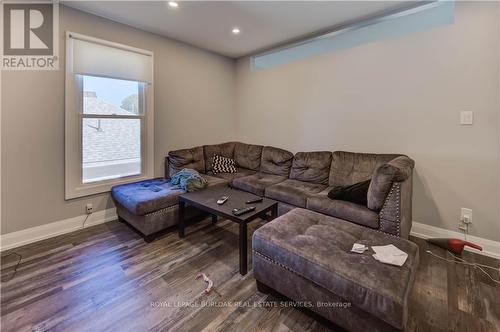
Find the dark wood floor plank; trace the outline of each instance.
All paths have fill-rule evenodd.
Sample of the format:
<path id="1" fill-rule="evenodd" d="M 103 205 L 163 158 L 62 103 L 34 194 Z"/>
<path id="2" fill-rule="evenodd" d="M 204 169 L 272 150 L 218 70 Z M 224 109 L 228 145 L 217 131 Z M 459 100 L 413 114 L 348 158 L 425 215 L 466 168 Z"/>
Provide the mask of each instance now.
<path id="1" fill-rule="evenodd" d="M 410 296 L 412 300 L 410 304 L 410 311 L 416 314 L 408 316 L 413 320 L 412 324 L 417 328 L 424 325 L 436 331 L 443 331 L 447 330 L 448 301 L 449 291 L 447 277 L 447 267 L 443 262 L 426 253 L 426 250 L 430 249 L 438 255 L 442 255 L 444 251 L 437 248 L 429 248 L 427 243 L 420 239 L 414 239 L 420 248 L 420 261 L 413 290 Z"/>
<path id="2" fill-rule="evenodd" d="M 124 283 L 118 287 L 108 292 L 105 292 L 94 297 L 94 303 L 99 306 L 101 313 L 105 318 L 108 308 L 114 319 L 107 319 L 107 322 L 114 321 L 120 322 L 123 319 L 131 319 L 139 315 L 144 319 L 144 315 L 139 314 L 144 310 L 150 313 L 155 312 L 150 309 L 150 302 L 158 300 L 172 300 L 172 298 L 160 299 L 154 297 L 150 294 L 155 294 L 159 296 L 163 294 L 174 294 L 178 292 L 174 280 L 170 280 L 170 284 L 159 281 L 164 273 L 189 263 L 189 258 L 205 252 L 210 247 L 204 242 L 199 240 L 194 244 L 188 244 L 184 247 L 175 236 L 171 239 L 165 238 L 166 244 L 160 242 L 164 240 L 157 241 L 151 250 L 153 253 L 164 250 L 164 261 L 152 260 L 157 262 L 151 265 L 151 260 L 138 259 L 148 264 L 143 265 L 144 271 L 130 273 L 130 264 L 123 264 L 127 266 L 126 272 L 129 278 L 137 277 L 137 278 Z M 143 301 L 134 301 L 134 307 L 129 310 L 127 301 L 124 301 L 128 298 L 138 298 Z M 209 243 L 217 241 L 221 243 L 223 242 L 214 235 L 209 241 Z M 211 227 L 209 232 L 204 235 L 220 231 L 219 229 Z M 193 234 L 191 239 L 195 241 L 197 235 Z M 179 300 L 186 300 L 193 295 L 188 293 L 188 298 Z M 104 322 L 100 322 L 99 326 L 105 326 Z M 154 322 L 154 319 L 145 319 L 150 322 Z M 137 250 L 142 253 L 142 248 Z M 148 251 L 141 254 L 147 255 Z M 169 247 L 175 246 L 175 250 Z M 160 289 L 162 285 L 166 287 Z"/>
<path id="3" fill-rule="evenodd" d="M 1 331 L 261 331 L 330 331 L 331 326 L 327 325 L 301 310 L 278 305 L 283 300 L 257 291 L 251 269 L 245 277 L 238 274 L 238 225 L 226 220 L 219 220 L 215 226 L 208 219 L 188 227 L 185 239 L 179 239 L 175 230 L 165 234 L 149 244 L 122 223 L 113 222 L 91 227 L 2 253 L 1 314 Z M 408 331 L 500 331 L 500 288 L 478 269 L 461 264 L 446 262 L 426 253 L 429 249 L 437 255 L 453 259 L 444 250 L 428 245 L 424 240 L 413 238 L 420 248 L 420 263 L 410 301 Z M 468 252 L 462 256 L 468 261 L 500 268 L 500 261 Z M 208 294 L 204 294 L 205 282 L 194 279 L 199 272 L 206 273 L 214 282 L 214 289 Z M 14 255 L 4 256 L 13 252 L 21 254 L 22 260 L 14 279 L 8 280 L 17 262 Z M 251 234 L 265 222 L 256 221 L 249 224 L 249 253 L 251 246 Z M 499 271 L 489 270 L 493 278 L 500 278 Z M 218 306 L 206 306 L 211 301 L 217 302 Z M 170 307 L 160 305 L 169 302 Z M 276 306 L 265 306 L 271 302 Z"/>

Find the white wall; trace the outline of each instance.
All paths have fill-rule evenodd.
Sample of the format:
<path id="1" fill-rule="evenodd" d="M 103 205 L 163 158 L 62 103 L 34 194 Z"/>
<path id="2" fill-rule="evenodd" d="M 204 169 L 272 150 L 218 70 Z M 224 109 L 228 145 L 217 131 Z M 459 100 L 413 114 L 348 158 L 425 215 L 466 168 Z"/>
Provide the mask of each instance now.
<path id="1" fill-rule="evenodd" d="M 497 3 L 468 3 L 458 2 L 456 12 L 456 21 L 454 25 L 413 34 L 401 38 L 374 43 L 265 70 L 252 71 L 248 58 L 239 60 L 237 65 L 236 134 L 240 141 L 273 145 L 294 151 L 333 150 L 384 153 L 406 153 L 416 161 L 414 184 L 414 204 L 413 219 L 419 222 L 456 231 L 461 207 L 473 208 L 473 223 L 469 234 L 500 241 L 499 188 L 499 12 Z M 459 126 L 459 113 L 462 109 L 475 111 L 475 122 L 473 126 Z"/>
<path id="2" fill-rule="evenodd" d="M 2 108 L 1 135 L 2 209 L 1 234 L 8 233 L 84 214 L 86 202 L 93 202 L 95 212 L 113 207 L 109 194 L 105 194 L 68 201 L 64 199 L 64 32 L 68 30 L 153 51 L 155 58 L 155 175 L 163 176 L 163 158 L 169 150 L 203 144 L 207 142 L 227 141 L 234 139 L 234 110 L 235 80 L 234 61 L 187 45 L 85 13 L 61 6 L 60 11 L 60 71 L 6 71 L 1 74 L 1 104 Z"/>

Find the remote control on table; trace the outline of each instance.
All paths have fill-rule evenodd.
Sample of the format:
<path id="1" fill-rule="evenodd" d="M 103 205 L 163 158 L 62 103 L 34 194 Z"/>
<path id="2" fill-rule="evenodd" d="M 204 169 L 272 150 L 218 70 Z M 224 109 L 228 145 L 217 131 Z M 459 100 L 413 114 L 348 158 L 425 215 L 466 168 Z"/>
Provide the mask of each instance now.
<path id="1" fill-rule="evenodd" d="M 264 198 L 261 197 L 257 198 L 246 201 L 246 204 L 258 203 L 263 201 L 263 199 Z"/>
<path id="2" fill-rule="evenodd" d="M 218 205 L 222 205 L 223 204 L 228 200 L 229 196 L 222 196 L 217 202 Z"/>
<path id="3" fill-rule="evenodd" d="M 255 207 L 253 206 L 244 208 L 237 209 L 233 209 L 232 213 L 237 216 L 239 216 L 241 215 L 249 212 L 255 210 Z"/>

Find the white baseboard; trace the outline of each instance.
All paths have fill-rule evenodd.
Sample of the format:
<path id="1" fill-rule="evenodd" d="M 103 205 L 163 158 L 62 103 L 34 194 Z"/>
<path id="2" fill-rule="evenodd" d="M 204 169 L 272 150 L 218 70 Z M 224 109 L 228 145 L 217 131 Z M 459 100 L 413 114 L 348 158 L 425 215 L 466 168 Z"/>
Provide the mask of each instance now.
<path id="1" fill-rule="evenodd" d="M 79 216 L 19 231 L 1 235 L 0 240 L 0 251 L 6 250 L 71 232 L 81 229 L 86 215 Z M 412 222 L 412 226 L 411 235 L 424 239 L 431 238 L 456 238 L 463 239 L 463 234 L 461 233 L 416 222 Z M 500 259 L 500 242 L 486 239 L 470 235 L 466 239 L 483 247 L 483 252 L 467 247 L 465 249 L 470 251 Z M 94 212 L 85 223 L 85 227 L 89 227 L 118 219 L 117 218 L 115 207 L 110 209 Z"/>
<path id="2" fill-rule="evenodd" d="M 62 220 L 39 226 L 1 235 L 0 240 L 0 251 L 6 250 L 53 237 L 82 229 L 83 222 L 88 215 L 81 215 L 79 216 Z M 116 210 L 115 208 L 105 210 L 97 211 L 90 215 L 85 223 L 85 228 L 96 225 L 115 220 L 117 219 Z"/>
<path id="3" fill-rule="evenodd" d="M 457 232 L 420 223 L 414 221 L 412 224 L 411 235 L 421 238 L 425 239 L 432 238 L 453 238 L 464 239 L 464 234 Z M 500 259 L 500 242 L 495 241 L 471 235 L 467 235 L 467 240 L 476 244 L 480 245 L 484 250 L 482 251 L 467 247 L 464 248 L 469 251 Z"/>

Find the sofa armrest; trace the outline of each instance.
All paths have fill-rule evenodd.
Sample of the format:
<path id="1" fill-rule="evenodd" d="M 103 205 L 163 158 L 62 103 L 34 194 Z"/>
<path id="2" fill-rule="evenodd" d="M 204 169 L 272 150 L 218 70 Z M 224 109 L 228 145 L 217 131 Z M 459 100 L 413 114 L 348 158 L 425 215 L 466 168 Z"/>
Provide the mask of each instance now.
<path id="1" fill-rule="evenodd" d="M 165 158 L 164 171 L 164 175 L 165 179 L 170 179 L 169 163 L 170 161 L 169 162 L 169 158 L 167 155 Z"/>
<path id="2" fill-rule="evenodd" d="M 379 230 L 386 233 L 408 239 L 412 224 L 412 173 L 404 181 L 398 182 L 393 182 L 392 186 L 379 213 L 379 219 L 380 223 Z"/>
<path id="3" fill-rule="evenodd" d="M 406 180 L 411 177 L 415 163 L 412 159 L 406 156 L 400 156 L 393 159 L 386 164 L 386 173 L 393 173 L 393 178 L 394 182 L 402 182 Z"/>
<path id="4" fill-rule="evenodd" d="M 381 210 L 388 195 L 394 183 L 406 181 L 412 174 L 414 165 L 414 161 L 406 156 L 400 156 L 388 162 L 377 167 L 372 175 L 367 197 L 367 204 L 368 208 L 374 211 L 379 211 Z"/>

